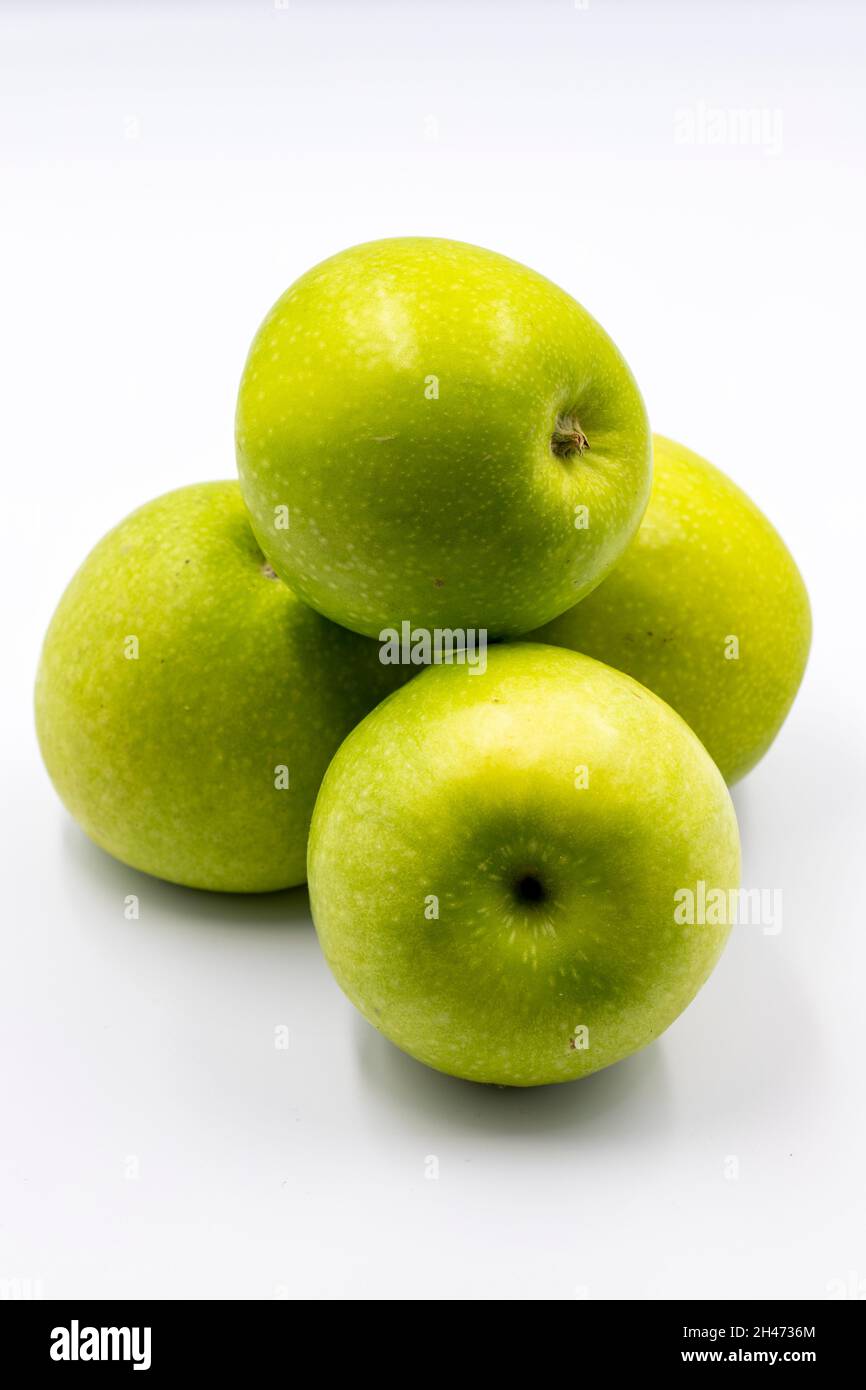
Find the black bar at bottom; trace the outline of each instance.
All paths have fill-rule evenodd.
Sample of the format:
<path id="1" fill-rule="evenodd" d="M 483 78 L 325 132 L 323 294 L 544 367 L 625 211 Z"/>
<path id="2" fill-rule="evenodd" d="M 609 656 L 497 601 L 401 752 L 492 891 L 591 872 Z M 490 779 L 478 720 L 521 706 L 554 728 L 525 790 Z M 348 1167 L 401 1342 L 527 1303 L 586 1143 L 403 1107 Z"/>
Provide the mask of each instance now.
<path id="1" fill-rule="evenodd" d="M 141 1302 L 57 1300 L 0 1302 L 0 1370 L 46 1371 L 61 1376 L 79 1373 L 99 1376 L 101 1370 L 153 1378 L 185 1372 L 221 1380 L 235 1373 L 248 1373 L 262 1364 L 284 1366 L 287 1374 L 297 1373 L 306 1330 L 290 1302 Z M 849 1299 L 836 1302 L 732 1302 L 576 1302 L 557 1342 L 562 1355 L 570 1345 L 585 1369 L 593 1353 L 606 1369 L 667 1370 L 674 1367 L 726 1366 L 765 1367 L 810 1366 L 825 1373 L 857 1366 L 863 1323 Z M 436 1358 L 429 1333 L 418 1332 L 427 1374 Z M 493 1363 L 498 1359 L 492 1325 L 483 1325 L 483 1336 Z M 383 1347 L 374 1325 L 362 1334 L 369 1353 L 379 1340 L 378 1364 Z M 453 1374 L 455 1349 L 441 1346 Z M 441 1322 L 433 1344 L 441 1341 Z M 337 1341 L 346 1345 L 345 1329 Z"/>

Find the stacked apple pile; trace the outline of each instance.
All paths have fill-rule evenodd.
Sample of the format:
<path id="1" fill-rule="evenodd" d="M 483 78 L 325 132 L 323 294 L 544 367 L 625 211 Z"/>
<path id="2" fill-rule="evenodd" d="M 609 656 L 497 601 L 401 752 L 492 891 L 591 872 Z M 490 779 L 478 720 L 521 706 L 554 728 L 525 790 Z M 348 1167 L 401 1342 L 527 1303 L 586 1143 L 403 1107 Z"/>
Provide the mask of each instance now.
<path id="1" fill-rule="evenodd" d="M 626 363 L 604 330 L 568 295 L 532 270 L 476 247 L 436 239 L 394 239 L 354 248 L 310 270 L 278 300 L 255 337 L 242 378 L 237 413 L 238 482 L 183 487 L 140 508 L 100 542 L 69 584 L 46 636 L 36 688 L 37 728 L 46 766 L 65 805 L 97 844 L 130 866 L 192 888 L 259 893 L 309 881 L 313 915 L 326 958 L 347 995 L 398 1046 L 437 1069 L 480 1081 L 528 1086 L 577 1078 L 623 1057 L 657 1037 L 689 1003 L 722 952 L 730 921 L 682 920 L 689 892 L 730 896 L 739 884 L 739 837 L 728 787 L 762 756 L 779 730 L 802 678 L 810 640 L 809 602 L 795 563 L 772 526 L 732 481 L 689 450 L 650 434 L 644 403 Z"/>

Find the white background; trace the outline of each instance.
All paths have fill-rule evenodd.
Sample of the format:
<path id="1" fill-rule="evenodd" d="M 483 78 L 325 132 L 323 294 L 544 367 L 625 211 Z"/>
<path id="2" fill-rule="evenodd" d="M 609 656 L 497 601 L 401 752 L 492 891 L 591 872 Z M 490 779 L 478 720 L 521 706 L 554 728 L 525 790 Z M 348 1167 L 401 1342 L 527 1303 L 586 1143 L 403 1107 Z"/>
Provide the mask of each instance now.
<path id="1" fill-rule="evenodd" d="M 605 1298 L 866 1296 L 864 1225 L 863 555 L 864 495 L 864 11 L 853 3 L 429 3 L 42 4 L 6 2 L 0 22 L 3 627 L 3 919 L 0 967 L 0 1282 L 52 1296 Z M 29 704 L 41 635 L 68 578 L 97 538 L 132 508 L 172 486 L 233 473 L 233 401 L 248 342 L 271 301 L 312 262 L 361 239 L 404 233 L 439 234 L 485 244 L 531 264 L 576 294 L 613 334 L 640 380 L 655 425 L 723 466 L 773 518 L 800 563 L 813 599 L 816 634 L 799 703 L 770 755 L 736 792 L 748 885 L 783 890 L 782 933 L 739 927 L 711 983 L 659 1044 L 613 1069 L 572 1085 L 514 1093 L 451 1081 L 402 1056 L 352 1012 L 320 959 L 303 892 L 240 900 L 176 889 L 132 872 L 95 850 L 62 811 L 38 759 Z M 741 142 L 731 111 L 756 111 L 758 139 Z M 123 919 L 126 894 L 140 895 L 140 921 Z M 289 1028 L 288 1050 L 273 1047 L 279 1024 Z"/>

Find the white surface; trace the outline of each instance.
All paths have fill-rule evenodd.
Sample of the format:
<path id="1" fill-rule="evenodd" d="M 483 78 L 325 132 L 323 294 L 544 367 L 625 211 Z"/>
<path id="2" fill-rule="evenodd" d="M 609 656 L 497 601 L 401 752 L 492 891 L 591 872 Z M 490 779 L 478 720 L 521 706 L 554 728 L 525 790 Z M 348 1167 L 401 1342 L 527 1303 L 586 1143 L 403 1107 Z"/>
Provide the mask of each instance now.
<path id="1" fill-rule="evenodd" d="M 193 5 L 3 5 L 0 87 L 4 525 L 3 922 L 0 967 L 0 1281 L 40 1281 L 45 1296 L 608 1297 L 827 1296 L 866 1282 L 864 1238 L 863 895 L 863 447 L 864 13 L 852 4 L 473 4 L 210 3 Z M 709 986 L 658 1045 L 576 1085 L 515 1094 L 448 1081 L 400 1055 L 353 1013 L 320 960 L 303 891 L 253 901 L 176 890 L 127 870 L 92 848 L 61 810 L 38 760 L 29 707 L 40 638 L 66 581 L 92 544 L 132 507 L 177 484 L 232 473 L 234 390 L 250 337 L 269 304 L 308 264 L 359 239 L 408 232 L 443 234 L 489 245 L 531 263 L 576 294 L 610 330 L 637 373 L 656 427 L 708 455 L 747 488 L 786 536 L 811 589 L 817 635 L 801 699 L 771 754 L 737 791 L 748 885 L 784 891 L 783 932 L 739 928 Z M 708 110 L 757 109 L 764 143 L 739 144 Z M 677 109 L 728 133 L 725 145 L 676 143 Z M 140 895 L 140 921 L 123 918 L 128 893 Z M 274 1049 L 277 1026 L 288 1026 L 289 1049 Z"/>

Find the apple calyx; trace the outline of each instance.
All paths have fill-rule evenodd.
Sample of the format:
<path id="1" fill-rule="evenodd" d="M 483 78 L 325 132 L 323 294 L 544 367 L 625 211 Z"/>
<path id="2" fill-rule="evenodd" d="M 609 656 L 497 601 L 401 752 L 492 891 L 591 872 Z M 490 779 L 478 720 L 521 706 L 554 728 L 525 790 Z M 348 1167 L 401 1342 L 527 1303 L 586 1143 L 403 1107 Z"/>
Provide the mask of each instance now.
<path id="1" fill-rule="evenodd" d="M 534 873 L 526 873 L 521 876 L 514 885 L 514 890 L 517 900 L 524 904 L 536 904 L 545 900 L 547 896 L 544 886 L 538 876 Z"/>
<path id="2" fill-rule="evenodd" d="M 570 457 L 576 454 L 580 456 L 590 447 L 588 440 L 574 415 L 559 415 L 557 419 L 550 443 L 551 451 L 555 457 L 562 459 Z"/>

